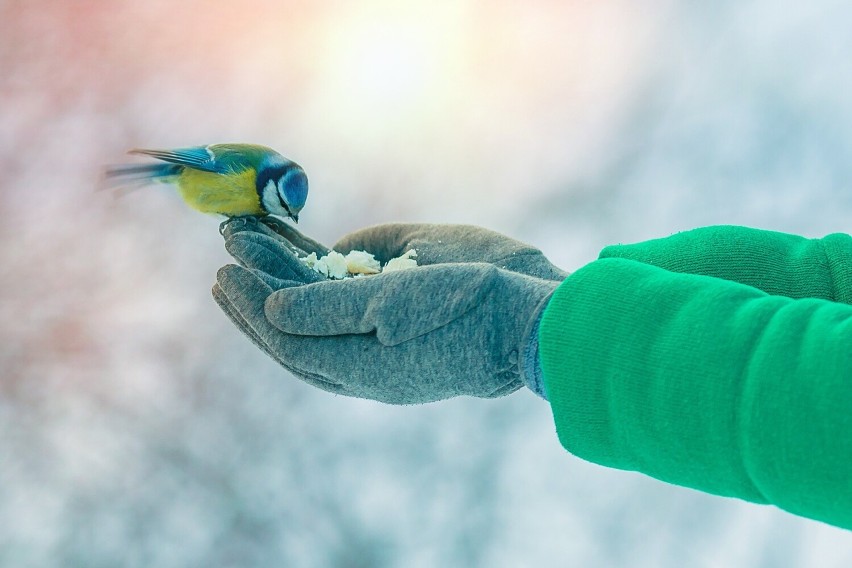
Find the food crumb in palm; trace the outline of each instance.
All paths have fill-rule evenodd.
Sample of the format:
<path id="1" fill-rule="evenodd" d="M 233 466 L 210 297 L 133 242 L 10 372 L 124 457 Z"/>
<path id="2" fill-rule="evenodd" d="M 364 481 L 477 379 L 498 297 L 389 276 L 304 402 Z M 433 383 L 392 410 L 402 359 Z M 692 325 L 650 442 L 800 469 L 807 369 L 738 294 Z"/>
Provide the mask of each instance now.
<path id="1" fill-rule="evenodd" d="M 390 272 L 409 269 L 418 266 L 415 258 L 417 254 L 415 249 L 411 249 L 399 257 L 390 260 L 383 269 L 383 272 Z"/>
<path id="2" fill-rule="evenodd" d="M 319 257 L 313 252 L 300 259 L 307 267 L 330 279 L 340 279 L 378 274 L 382 272 L 390 272 L 417 267 L 416 254 L 416 249 L 411 249 L 399 257 L 390 260 L 383 268 L 373 254 L 359 250 L 351 251 L 345 256 L 338 252 L 333 250 L 323 257 Z"/>
<path id="3" fill-rule="evenodd" d="M 374 255 L 365 251 L 357 250 L 353 250 L 348 253 L 345 258 L 347 271 L 351 274 L 378 274 L 381 270 L 381 264 L 375 259 Z"/>

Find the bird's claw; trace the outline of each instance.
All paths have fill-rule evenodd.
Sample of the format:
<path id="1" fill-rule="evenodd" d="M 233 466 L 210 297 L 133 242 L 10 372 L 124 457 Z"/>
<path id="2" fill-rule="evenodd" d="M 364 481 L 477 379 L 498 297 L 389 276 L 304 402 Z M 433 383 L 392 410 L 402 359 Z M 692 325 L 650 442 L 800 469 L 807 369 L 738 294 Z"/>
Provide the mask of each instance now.
<path id="1" fill-rule="evenodd" d="M 225 233 L 232 234 L 249 229 L 256 226 L 258 222 L 262 222 L 262 218 L 254 216 L 241 216 L 239 217 L 230 217 L 221 222 L 219 226 L 219 232 L 221 236 L 229 236 Z"/>
<path id="2" fill-rule="evenodd" d="M 287 226 L 285 222 L 273 216 L 267 216 L 256 219 L 266 226 L 276 233 L 280 235 L 285 235 L 286 233 Z"/>

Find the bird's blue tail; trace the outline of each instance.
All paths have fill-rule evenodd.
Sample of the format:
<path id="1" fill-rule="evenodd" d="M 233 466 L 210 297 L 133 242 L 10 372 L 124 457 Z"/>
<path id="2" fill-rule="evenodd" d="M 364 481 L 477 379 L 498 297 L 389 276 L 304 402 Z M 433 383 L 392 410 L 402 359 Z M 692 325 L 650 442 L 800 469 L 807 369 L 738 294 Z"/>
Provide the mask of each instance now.
<path id="1" fill-rule="evenodd" d="M 128 187 L 145 185 L 159 181 L 168 181 L 168 178 L 178 175 L 183 167 L 179 165 L 171 164 L 119 164 L 121 165 L 108 166 L 104 172 L 104 178 L 108 187 Z"/>

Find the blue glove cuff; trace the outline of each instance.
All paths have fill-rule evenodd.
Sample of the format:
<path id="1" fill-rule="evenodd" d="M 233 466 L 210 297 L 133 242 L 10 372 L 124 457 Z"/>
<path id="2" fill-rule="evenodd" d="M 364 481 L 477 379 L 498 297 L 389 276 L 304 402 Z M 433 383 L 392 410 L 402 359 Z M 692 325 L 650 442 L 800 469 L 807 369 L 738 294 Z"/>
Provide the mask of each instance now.
<path id="1" fill-rule="evenodd" d="M 544 313 L 544 309 L 549 301 L 549 297 L 541 306 L 532 324 L 531 329 L 527 335 L 526 343 L 523 348 L 522 358 L 521 362 L 522 368 L 522 377 L 527 387 L 544 400 L 548 400 L 543 379 L 543 375 L 539 357 L 539 327 Z"/>

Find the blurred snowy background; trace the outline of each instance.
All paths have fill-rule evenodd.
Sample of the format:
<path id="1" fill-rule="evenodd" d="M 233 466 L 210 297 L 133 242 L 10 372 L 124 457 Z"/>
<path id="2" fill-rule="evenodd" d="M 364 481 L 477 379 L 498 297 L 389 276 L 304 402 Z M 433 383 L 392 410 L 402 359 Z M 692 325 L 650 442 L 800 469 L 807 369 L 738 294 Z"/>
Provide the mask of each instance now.
<path id="1" fill-rule="evenodd" d="M 476 223 L 540 246 L 557 264 L 572 270 L 593 259 L 603 245 L 642 240 L 701 225 L 734 223 L 817 236 L 852 229 L 852 33 L 852 6 L 843 2 L 699 2 L 670 0 L 382 2 L 244 0 L 232 3 L 0 0 L 0 557 L 0 566 L 173 567 L 286 566 L 311 567 L 720 566 L 851 566 L 852 543 L 849 533 L 768 508 L 710 496 L 582 462 L 560 449 L 547 405 L 526 391 L 497 401 L 462 399 L 405 409 L 332 396 L 294 380 L 248 343 L 217 309 L 209 293 L 217 268 L 227 262 L 215 220 L 189 210 L 166 188 L 152 188 L 119 198 L 95 190 L 102 164 L 123 161 L 125 149 L 239 141 L 269 144 L 304 165 L 313 188 L 299 228 L 330 244 L 347 231 L 369 224 L 398 221 Z"/>

